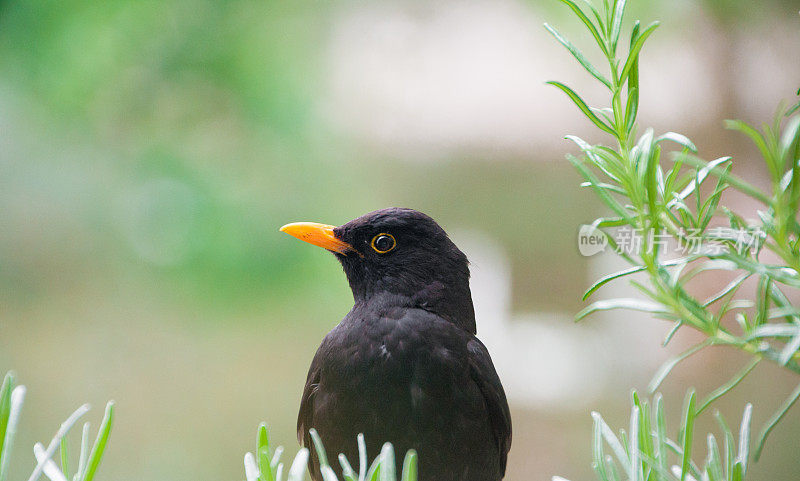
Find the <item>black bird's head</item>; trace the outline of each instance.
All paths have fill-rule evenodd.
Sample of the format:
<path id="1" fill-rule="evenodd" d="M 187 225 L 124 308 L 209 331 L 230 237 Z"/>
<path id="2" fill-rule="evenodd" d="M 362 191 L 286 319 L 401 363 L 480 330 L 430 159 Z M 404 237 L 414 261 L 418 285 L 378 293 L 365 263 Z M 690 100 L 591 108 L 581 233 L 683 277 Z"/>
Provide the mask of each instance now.
<path id="1" fill-rule="evenodd" d="M 438 315 L 472 333 L 476 332 L 473 306 L 469 285 L 469 270 L 467 258 L 454 244 L 443 229 L 430 217 L 420 212 L 405 208 L 388 208 L 366 214 L 338 227 L 323 224 L 304 222 L 284 225 L 281 231 L 333 252 L 341 263 L 346 274 L 356 302 L 378 302 L 422 308 Z"/>

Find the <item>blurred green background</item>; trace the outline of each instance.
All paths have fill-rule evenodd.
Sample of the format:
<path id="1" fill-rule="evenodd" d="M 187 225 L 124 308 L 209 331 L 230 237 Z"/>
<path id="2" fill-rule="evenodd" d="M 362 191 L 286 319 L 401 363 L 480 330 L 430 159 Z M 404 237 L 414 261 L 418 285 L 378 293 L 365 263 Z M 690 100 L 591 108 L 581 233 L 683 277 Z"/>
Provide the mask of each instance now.
<path id="1" fill-rule="evenodd" d="M 570 345 L 578 358 L 561 351 L 507 373 L 515 429 L 508 480 L 544 480 L 555 474 L 590 480 L 590 410 L 599 410 L 615 425 L 625 424 L 629 388 L 644 388 L 659 362 L 679 348 L 655 349 L 668 326 L 641 319 L 603 319 L 573 326 L 568 319 L 579 309 L 582 290 L 608 266 L 580 257 L 574 244 L 578 225 L 602 213 L 564 157 L 563 134 L 595 135 L 576 110 L 544 80 L 561 79 L 601 103 L 601 93 L 540 25 L 546 20 L 589 48 L 577 22 L 555 1 L 384 2 L 154 1 L 4 1 L 0 4 L 0 370 L 14 369 L 29 391 L 12 472 L 21 477 L 34 463 L 28 446 L 51 437 L 60 422 L 79 404 L 90 400 L 96 425 L 105 399 L 117 400 L 118 417 L 100 473 L 103 479 L 242 479 L 242 454 L 252 448 L 257 422 L 267 420 L 275 440 L 295 452 L 294 421 L 308 364 L 322 337 L 349 309 L 352 298 L 339 266 L 329 254 L 294 241 L 276 230 L 285 222 L 309 220 L 340 224 L 368 211 L 394 205 L 420 209 L 472 244 L 487 245 L 502 259 L 508 328 L 540 322 L 569 342 L 572 337 L 609 341 Z M 642 123 L 690 135 L 706 158 L 733 153 L 738 172 L 757 181 L 762 172 L 745 141 L 721 128 L 721 118 L 767 121 L 780 98 L 790 100 L 799 85 L 800 18 L 797 1 L 631 1 L 629 16 L 663 22 L 642 60 Z M 765 420 L 796 380 L 775 368 L 761 367 L 762 372 L 720 405 L 730 421 L 738 419 L 745 401 L 754 401 L 756 422 Z M 775 432 L 751 479 L 797 480 L 800 412 L 795 408 Z M 687 384 L 706 392 L 745 360 L 713 351 L 690 362 L 664 385 L 668 404 L 676 415 Z M 530 388 L 555 393 L 539 399 L 515 388 L 565 361 L 587 370 L 572 382 L 594 387 L 559 394 L 559 384 Z M 475 287 L 477 294 L 498 287 L 491 283 Z"/>

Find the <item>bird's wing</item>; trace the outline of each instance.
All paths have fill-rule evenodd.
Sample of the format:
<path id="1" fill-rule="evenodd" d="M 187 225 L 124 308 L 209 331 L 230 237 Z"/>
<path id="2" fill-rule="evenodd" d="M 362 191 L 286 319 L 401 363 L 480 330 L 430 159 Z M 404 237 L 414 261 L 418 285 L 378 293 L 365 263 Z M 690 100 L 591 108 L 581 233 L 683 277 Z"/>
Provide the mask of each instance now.
<path id="1" fill-rule="evenodd" d="M 485 401 L 491 425 L 500 455 L 502 472 L 505 473 L 507 454 L 511 446 L 512 432 L 510 412 L 502 385 L 494 367 L 488 351 L 481 341 L 474 337 L 468 342 L 469 360 L 472 379 L 478 386 Z"/>

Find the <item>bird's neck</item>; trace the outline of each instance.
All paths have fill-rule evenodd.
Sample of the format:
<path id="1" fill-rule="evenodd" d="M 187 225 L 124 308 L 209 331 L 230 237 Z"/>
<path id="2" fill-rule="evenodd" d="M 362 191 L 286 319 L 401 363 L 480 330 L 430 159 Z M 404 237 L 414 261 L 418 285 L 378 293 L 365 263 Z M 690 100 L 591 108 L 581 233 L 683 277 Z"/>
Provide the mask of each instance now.
<path id="1" fill-rule="evenodd" d="M 353 290 L 356 306 L 367 306 L 375 308 L 396 307 L 415 308 L 422 309 L 437 315 L 463 329 L 476 335 L 476 326 L 474 310 L 468 279 L 467 281 L 446 287 L 443 283 L 436 281 L 430 283 L 421 289 L 410 290 L 406 292 L 387 290 L 381 290 L 374 292 L 359 291 Z"/>

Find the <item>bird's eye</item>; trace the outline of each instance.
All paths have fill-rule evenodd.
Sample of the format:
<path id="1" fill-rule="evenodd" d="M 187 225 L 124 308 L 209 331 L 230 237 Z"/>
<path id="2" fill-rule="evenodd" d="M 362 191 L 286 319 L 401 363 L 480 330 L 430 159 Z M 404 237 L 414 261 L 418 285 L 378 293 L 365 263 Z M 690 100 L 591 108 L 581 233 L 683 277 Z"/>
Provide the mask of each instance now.
<path id="1" fill-rule="evenodd" d="M 371 247 L 377 252 L 383 254 L 388 252 L 395 248 L 396 244 L 395 238 L 391 234 L 385 233 L 380 233 L 373 238 L 371 242 Z"/>

